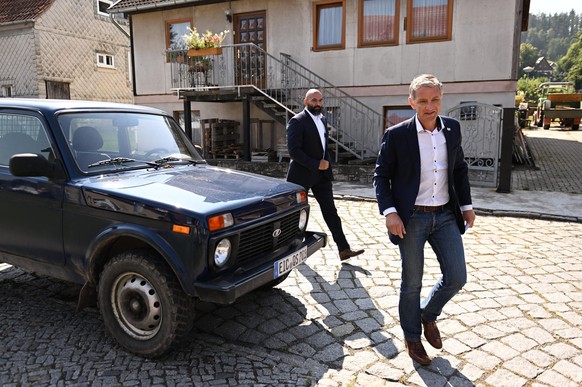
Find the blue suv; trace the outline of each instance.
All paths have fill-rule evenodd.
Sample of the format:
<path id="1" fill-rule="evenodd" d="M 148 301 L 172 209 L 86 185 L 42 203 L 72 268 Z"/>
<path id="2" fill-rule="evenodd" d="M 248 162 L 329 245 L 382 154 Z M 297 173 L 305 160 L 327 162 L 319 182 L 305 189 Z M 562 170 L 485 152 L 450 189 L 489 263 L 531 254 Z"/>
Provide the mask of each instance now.
<path id="1" fill-rule="evenodd" d="M 281 283 L 293 269 L 326 244 L 326 234 L 306 231 L 309 214 L 306 191 L 301 187 L 278 179 L 209 166 L 173 118 L 163 111 L 139 106 L 85 101 L 22 99 L 0 99 L 0 261 L 34 272 L 82 284 L 77 309 L 90 305 L 98 305 L 108 332 L 126 350 L 142 356 L 155 357 L 167 351 L 173 343 L 190 330 L 193 322 L 193 303 L 197 300 L 227 304 L 258 288 L 271 287 Z"/>

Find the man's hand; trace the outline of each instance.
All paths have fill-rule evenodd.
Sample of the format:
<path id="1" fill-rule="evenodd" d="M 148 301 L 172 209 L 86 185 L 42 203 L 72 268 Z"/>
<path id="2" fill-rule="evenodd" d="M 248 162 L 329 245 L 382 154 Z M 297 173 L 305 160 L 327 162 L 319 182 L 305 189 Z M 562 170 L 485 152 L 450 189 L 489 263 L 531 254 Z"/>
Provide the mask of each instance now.
<path id="1" fill-rule="evenodd" d="M 320 160 L 319 165 L 319 170 L 327 170 L 329 167 L 329 162 L 326 160 Z"/>
<path id="2" fill-rule="evenodd" d="M 472 228 L 476 217 L 474 210 L 463 211 L 462 215 L 465 222 L 466 228 Z"/>
<path id="3" fill-rule="evenodd" d="M 403 223 L 399 215 L 396 212 L 386 215 L 386 228 L 393 234 L 398 236 L 402 239 L 406 233 Z"/>

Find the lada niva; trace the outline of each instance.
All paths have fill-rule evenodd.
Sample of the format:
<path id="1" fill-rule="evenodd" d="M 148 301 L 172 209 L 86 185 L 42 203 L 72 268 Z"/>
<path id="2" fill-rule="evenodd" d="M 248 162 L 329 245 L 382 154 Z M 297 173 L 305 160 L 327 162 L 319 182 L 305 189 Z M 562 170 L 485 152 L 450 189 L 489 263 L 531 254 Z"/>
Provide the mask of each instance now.
<path id="1" fill-rule="evenodd" d="M 208 165 L 173 118 L 161 110 L 131 105 L 84 101 L 25 99 L 0 99 L 0 261 L 30 271 L 82 284 L 77 309 L 93 304 L 99 308 L 107 331 L 126 351 L 153 358 L 165 353 L 177 339 L 187 334 L 193 323 L 193 305 L 197 300 L 227 304 L 258 288 L 272 287 L 282 282 L 294 268 L 326 244 L 326 234 L 306 231 L 309 213 L 306 191 L 302 187 L 281 180 Z"/>

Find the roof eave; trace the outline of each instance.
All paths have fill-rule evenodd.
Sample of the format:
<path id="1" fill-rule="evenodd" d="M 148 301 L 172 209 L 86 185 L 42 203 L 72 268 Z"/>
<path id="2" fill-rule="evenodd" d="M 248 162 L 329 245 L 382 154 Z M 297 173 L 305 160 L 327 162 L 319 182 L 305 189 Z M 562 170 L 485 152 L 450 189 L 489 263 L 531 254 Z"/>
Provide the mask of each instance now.
<path id="1" fill-rule="evenodd" d="M 158 10 L 174 8 L 178 8 L 190 5 L 203 5 L 217 3 L 225 3 L 230 1 L 228 0 L 168 0 L 164 1 L 161 1 L 150 4 L 125 7 L 116 7 L 116 3 L 108 9 L 107 12 L 112 13 L 124 13 L 128 14 L 145 12 L 153 10 Z"/>

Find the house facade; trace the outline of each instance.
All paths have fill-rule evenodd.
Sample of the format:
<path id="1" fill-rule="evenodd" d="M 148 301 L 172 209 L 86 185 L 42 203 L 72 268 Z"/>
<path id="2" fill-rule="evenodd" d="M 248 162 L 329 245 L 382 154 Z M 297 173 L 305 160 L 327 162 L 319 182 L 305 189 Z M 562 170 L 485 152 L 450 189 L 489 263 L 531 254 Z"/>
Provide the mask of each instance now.
<path id="1" fill-rule="evenodd" d="M 286 118 L 301 107 L 301 92 L 310 87 L 324 88 L 328 114 L 338 119 L 337 143 L 343 137 L 365 149 L 360 158 L 374 155 L 380 136 L 386 128 L 412 114 L 407 103 L 408 85 L 415 75 L 426 72 L 436 74 L 445 85 L 443 112 L 463 102 L 476 102 L 504 107 L 514 107 L 520 39 L 520 32 L 527 27 L 530 0 L 252 0 L 222 1 L 186 0 L 180 1 L 120 0 L 108 12 L 122 12 L 130 16 L 135 103 L 161 108 L 194 123 L 194 139 L 203 139 L 204 135 L 195 121 L 216 118 L 241 122 L 241 137 L 253 145 L 253 122 L 274 121 L 274 128 L 262 129 L 263 148 L 284 142 Z M 180 49 L 181 37 L 188 27 L 215 32 L 230 31 L 223 43 L 223 58 L 208 57 L 215 67 L 199 71 L 195 81 L 191 63 L 186 71 L 183 63 L 167 58 L 167 50 Z M 272 114 L 258 102 L 262 97 L 270 100 L 262 105 L 286 105 L 287 112 Z M 272 96 L 277 90 L 294 82 L 301 78 L 301 86 L 281 91 L 281 98 Z M 369 129 L 363 129 L 362 121 L 376 115 Z M 358 106 L 350 111 L 340 103 L 348 102 Z M 240 45 L 253 44 L 251 51 L 244 51 Z M 253 84 L 251 93 L 239 86 Z M 295 94 L 295 102 L 289 104 L 290 94 Z M 357 137 L 366 130 L 365 139 Z M 230 89 L 233 98 L 225 97 Z M 340 146 L 348 149 L 347 141 Z"/>
<path id="2" fill-rule="evenodd" d="M 123 29 L 128 29 L 128 21 L 118 20 L 116 25 L 106 10 L 114 2 L 110 0 L 89 0 L 81 1 L 59 0 L 0 0 L 0 50 L 3 54 L 0 58 L 0 97 L 52 98 L 98 100 L 114 102 L 133 102 L 130 72 L 129 35 Z"/>

